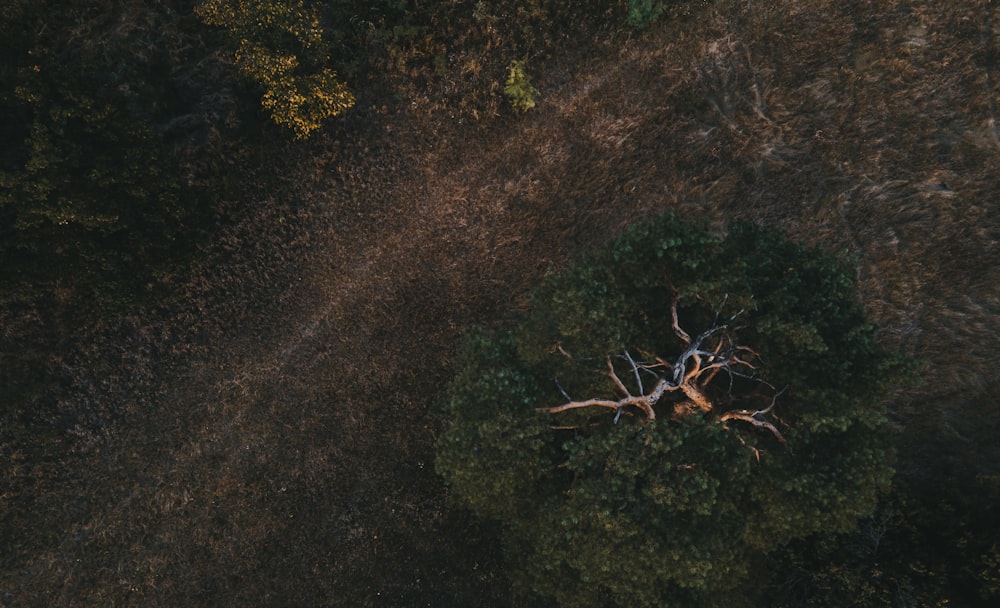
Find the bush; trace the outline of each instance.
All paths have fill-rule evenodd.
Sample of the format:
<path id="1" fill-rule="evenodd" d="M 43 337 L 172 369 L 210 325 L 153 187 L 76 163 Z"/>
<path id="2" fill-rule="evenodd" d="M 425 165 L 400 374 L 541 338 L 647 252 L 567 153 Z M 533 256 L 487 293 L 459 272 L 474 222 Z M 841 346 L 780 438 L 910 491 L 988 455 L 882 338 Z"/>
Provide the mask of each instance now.
<path id="1" fill-rule="evenodd" d="M 514 109 L 519 112 L 525 112 L 535 107 L 539 92 L 532 84 L 530 78 L 526 73 L 523 61 L 516 60 L 510 63 L 504 92 Z"/>
<path id="2" fill-rule="evenodd" d="M 629 8 L 627 20 L 627 24 L 632 27 L 639 29 L 643 29 L 661 17 L 665 10 L 663 4 L 660 0 L 629 0 Z"/>

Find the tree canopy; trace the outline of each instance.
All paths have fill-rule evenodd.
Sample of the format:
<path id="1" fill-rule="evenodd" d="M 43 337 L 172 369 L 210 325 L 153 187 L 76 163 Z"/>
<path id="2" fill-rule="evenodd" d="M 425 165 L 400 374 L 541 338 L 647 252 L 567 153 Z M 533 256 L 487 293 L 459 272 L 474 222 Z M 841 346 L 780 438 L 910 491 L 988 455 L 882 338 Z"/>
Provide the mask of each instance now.
<path id="1" fill-rule="evenodd" d="M 856 303 L 852 267 L 847 261 L 797 244 L 775 230 L 738 223 L 724 235 L 668 215 L 628 230 L 619 240 L 546 280 L 532 296 L 530 309 L 513 327 L 473 332 L 460 352 L 443 407 L 436 465 L 457 498 L 481 515 L 507 526 L 507 554 L 526 588 L 569 606 L 741 605 L 737 598 L 753 599 L 768 578 L 763 557 L 798 538 L 846 532 L 872 510 L 893 475 L 884 404 L 889 386 L 901 376 L 901 360 L 881 347 Z"/>
<path id="2" fill-rule="evenodd" d="M 207 24 L 225 27 L 230 33 L 237 47 L 235 58 L 241 72 L 264 88 L 262 106 L 269 111 L 274 122 L 292 130 L 298 138 L 305 138 L 318 128 L 325 119 L 340 114 L 355 104 L 354 96 L 332 70 L 325 66 L 329 44 L 326 40 L 321 22 L 319 5 L 298 0 L 257 0 L 249 2 L 233 2 L 226 0 L 205 0 L 195 10 Z"/>

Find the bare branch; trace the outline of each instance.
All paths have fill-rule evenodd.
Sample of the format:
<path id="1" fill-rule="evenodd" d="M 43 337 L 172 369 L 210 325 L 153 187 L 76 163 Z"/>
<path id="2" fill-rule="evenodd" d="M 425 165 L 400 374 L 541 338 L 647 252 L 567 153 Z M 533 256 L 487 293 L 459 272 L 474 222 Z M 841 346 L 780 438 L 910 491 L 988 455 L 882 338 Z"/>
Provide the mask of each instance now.
<path id="1" fill-rule="evenodd" d="M 760 460 L 760 451 L 754 446 L 749 445 L 739 434 L 736 434 L 736 437 L 740 442 L 744 446 L 749 448 L 753 451 L 758 463 Z"/>
<path id="2" fill-rule="evenodd" d="M 644 411 L 647 420 L 656 420 L 656 413 L 654 407 L 666 393 L 681 392 L 685 398 L 673 403 L 671 417 L 677 418 L 698 412 L 711 413 L 717 408 L 708 391 L 709 385 L 723 369 L 729 377 L 731 394 L 734 378 L 744 378 L 774 389 L 770 384 L 756 376 L 754 362 L 757 356 L 751 348 L 735 344 L 726 324 L 719 325 L 719 313 L 710 327 L 693 338 L 679 324 L 678 311 L 679 297 L 675 295 L 671 305 L 672 329 L 685 348 L 673 363 L 642 351 L 644 356 L 652 358 L 656 363 L 637 362 L 626 349 L 620 357 L 629 363 L 639 395 L 633 395 L 619 376 L 610 355 L 606 357 L 606 374 L 623 397 L 616 399 L 595 398 L 574 402 L 556 379 L 556 384 L 567 403 L 537 411 L 555 414 L 576 409 L 599 407 L 615 410 L 614 423 L 618 422 L 626 408 L 634 407 Z M 774 392 L 769 407 L 759 410 L 735 410 L 723 413 L 719 421 L 739 420 L 769 431 L 781 444 L 786 442 L 780 431 L 766 416 L 771 413 L 779 397 L 787 388 Z M 658 380 L 652 390 L 646 392 L 640 371 L 650 374 Z M 740 311 L 726 322 L 731 322 L 744 311 Z"/>
<path id="3" fill-rule="evenodd" d="M 725 413 L 719 419 L 724 422 L 733 419 L 747 422 L 759 428 L 763 428 L 771 432 L 780 443 L 784 444 L 787 442 L 779 431 L 765 416 L 771 412 L 776 404 L 777 398 L 787 390 L 789 386 L 786 386 L 774 394 L 768 407 L 762 410 L 751 411 L 747 410 L 736 410 Z"/>
<path id="4" fill-rule="evenodd" d="M 612 379 L 618 389 L 626 396 L 631 397 L 631 394 L 625 386 L 617 375 L 613 365 L 612 359 L 609 355 L 606 360 L 607 366 L 609 371 L 609 375 Z"/>
<path id="5" fill-rule="evenodd" d="M 676 380 L 678 372 L 675 370 L 674 365 L 669 363 L 665 361 L 660 357 L 656 357 L 656 360 L 659 365 L 671 371 L 676 385 Z"/>
<path id="6" fill-rule="evenodd" d="M 753 416 L 760 412 L 749 413 L 745 411 L 733 411 L 723 414 L 719 419 L 724 422 L 733 419 L 747 422 L 756 427 L 765 429 L 771 432 L 780 443 L 786 444 L 786 441 L 778 429 L 769 421 L 765 419 Z"/>
<path id="7" fill-rule="evenodd" d="M 772 400 L 770 404 L 767 408 L 755 413 L 761 415 L 765 415 L 771 412 L 774 407 L 778 397 L 786 391 L 790 387 L 787 385 L 779 391 L 778 391 L 773 395 Z"/>
<path id="8" fill-rule="evenodd" d="M 711 365 L 702 371 L 709 371 L 708 377 L 702 381 L 702 385 L 706 386 L 712 382 L 720 370 L 729 366 L 723 363 Z"/>
<path id="9" fill-rule="evenodd" d="M 644 393 L 644 391 L 640 376 L 638 367 L 636 363 L 628 352 L 629 351 L 625 350 L 624 355 L 627 361 L 628 361 L 632 368 L 637 386 L 640 393 Z"/>
<path id="10" fill-rule="evenodd" d="M 555 382 L 560 392 L 567 401 L 572 401 L 572 399 L 564 389 L 561 385 L 558 379 L 559 378 L 554 378 Z"/>
<path id="11" fill-rule="evenodd" d="M 684 382 L 680 387 L 683 392 L 694 405 L 700 410 L 704 412 L 710 412 L 713 408 L 712 402 L 702 390 L 694 384 L 689 382 Z"/>
<path id="12" fill-rule="evenodd" d="M 597 399 L 590 399 L 585 401 L 572 401 L 562 405 L 548 408 L 537 408 L 536 411 L 545 413 L 554 414 L 570 410 L 591 407 L 601 407 L 617 409 L 620 402 L 611 400 Z"/>
<path id="13" fill-rule="evenodd" d="M 680 299 L 679 295 L 675 295 L 671 305 L 672 327 L 676 335 L 687 345 L 691 345 L 691 338 L 684 330 L 680 328 L 678 318 L 677 307 Z"/>
<path id="14" fill-rule="evenodd" d="M 650 420 L 655 419 L 655 414 L 647 402 L 646 397 L 628 397 L 617 401 L 602 399 L 591 399 L 584 401 L 576 401 L 549 408 L 537 408 L 537 411 L 544 413 L 554 414 L 575 409 L 580 409 L 590 407 L 603 407 L 618 410 L 627 406 L 633 406 L 644 410 Z"/>

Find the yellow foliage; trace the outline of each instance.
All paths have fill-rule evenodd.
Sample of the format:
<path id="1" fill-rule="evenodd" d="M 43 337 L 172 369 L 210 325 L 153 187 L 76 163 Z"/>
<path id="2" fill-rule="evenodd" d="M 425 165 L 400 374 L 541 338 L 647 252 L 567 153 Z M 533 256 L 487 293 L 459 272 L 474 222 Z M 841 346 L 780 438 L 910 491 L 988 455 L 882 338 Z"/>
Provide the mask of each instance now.
<path id="1" fill-rule="evenodd" d="M 261 84 L 270 85 L 275 83 L 285 75 L 293 71 L 299 64 L 297 57 L 293 55 L 282 55 L 274 53 L 260 45 L 243 39 L 235 56 L 237 64 L 243 72 Z"/>
<path id="2" fill-rule="evenodd" d="M 344 83 L 338 80 L 332 71 L 325 69 L 318 73 L 297 77 L 289 75 L 273 83 L 264 94 L 262 101 L 263 107 L 270 110 L 272 119 L 278 124 L 294 130 L 297 139 L 304 139 L 321 126 L 322 120 L 339 114 L 353 106 L 355 99 Z"/>
<path id="3" fill-rule="evenodd" d="M 239 42 L 234 58 L 242 73 L 264 87 L 262 106 L 269 111 L 273 122 L 293 130 L 298 139 L 306 138 L 320 126 L 323 120 L 340 114 L 354 105 L 355 99 L 345 83 L 337 79 L 336 74 L 327 67 L 311 72 L 303 69 L 298 54 L 318 55 L 323 45 L 323 34 L 316 6 L 305 6 L 301 0 L 206 0 L 194 10 L 205 23 L 228 28 Z M 285 48 L 290 40 L 294 40 L 295 49 Z"/>
<path id="4" fill-rule="evenodd" d="M 236 0 L 206 0 L 195 8 L 195 12 L 206 24 L 219 26 L 238 31 L 263 31 L 270 30 L 293 35 L 304 47 L 308 48 L 322 44 L 322 30 L 320 26 L 319 13 L 314 6 L 306 7 L 301 0 Z"/>
<path id="5" fill-rule="evenodd" d="M 524 62 L 516 60 L 510 63 L 504 91 L 514 109 L 519 112 L 525 112 L 535 107 L 539 91 L 532 85 L 530 77 L 526 74 Z"/>

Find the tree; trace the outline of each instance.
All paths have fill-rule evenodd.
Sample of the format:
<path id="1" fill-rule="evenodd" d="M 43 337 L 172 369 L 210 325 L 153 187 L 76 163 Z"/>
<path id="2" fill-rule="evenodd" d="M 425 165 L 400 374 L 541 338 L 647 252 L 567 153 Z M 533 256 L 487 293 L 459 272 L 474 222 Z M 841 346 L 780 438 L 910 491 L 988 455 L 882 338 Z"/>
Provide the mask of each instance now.
<path id="1" fill-rule="evenodd" d="M 354 97 L 346 85 L 326 66 L 328 46 L 321 23 L 319 6 L 299 0 L 253 0 L 234 2 L 230 0 L 205 0 L 195 10 L 207 24 L 226 27 L 237 44 L 235 59 L 242 73 L 264 88 L 262 106 L 269 111 L 274 122 L 294 131 L 297 138 L 305 138 L 321 126 L 323 120 L 340 114 L 354 105 Z"/>
<path id="2" fill-rule="evenodd" d="M 473 331 L 460 351 L 441 411 L 443 429 L 438 439 L 436 466 L 462 504 L 507 526 L 507 556 L 524 587 L 568 606 L 638 606 L 751 605 L 769 578 L 764 557 L 794 540 L 812 535 L 845 533 L 873 510 L 892 473 L 884 403 L 888 388 L 902 375 L 901 359 L 881 348 L 855 301 L 852 268 L 845 261 L 794 243 L 776 231 L 738 223 L 723 236 L 669 215 L 628 230 L 620 239 L 544 282 L 533 294 L 530 310 L 511 328 Z"/>

